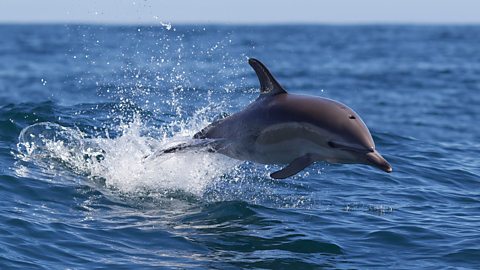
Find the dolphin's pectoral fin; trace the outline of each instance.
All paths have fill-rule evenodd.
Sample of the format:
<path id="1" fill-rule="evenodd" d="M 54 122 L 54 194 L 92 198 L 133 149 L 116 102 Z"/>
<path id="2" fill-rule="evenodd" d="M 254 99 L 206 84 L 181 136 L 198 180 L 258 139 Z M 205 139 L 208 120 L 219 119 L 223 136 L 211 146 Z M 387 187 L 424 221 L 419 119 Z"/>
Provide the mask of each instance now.
<path id="1" fill-rule="evenodd" d="M 270 174 L 271 177 L 275 179 L 283 179 L 294 175 L 301 171 L 310 165 L 315 162 L 315 161 L 312 156 L 313 155 L 308 154 L 303 156 L 302 156 L 294 160 L 289 164 L 287 166 L 280 170 Z"/>
<path id="2" fill-rule="evenodd" d="M 250 58 L 249 63 L 256 73 L 260 83 L 260 89 L 261 95 L 275 95 L 285 93 L 287 93 L 271 74 L 267 68 L 261 62 L 254 58 Z"/>

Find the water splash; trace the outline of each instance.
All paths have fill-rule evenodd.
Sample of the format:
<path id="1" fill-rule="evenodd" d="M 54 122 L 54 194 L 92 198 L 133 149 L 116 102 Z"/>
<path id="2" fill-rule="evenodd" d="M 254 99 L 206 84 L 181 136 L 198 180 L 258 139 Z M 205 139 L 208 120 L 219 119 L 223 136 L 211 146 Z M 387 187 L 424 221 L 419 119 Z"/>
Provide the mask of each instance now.
<path id="1" fill-rule="evenodd" d="M 19 156 L 23 161 L 32 161 L 46 170 L 54 171 L 63 166 L 89 178 L 99 178 L 104 180 L 106 186 L 124 192 L 179 190 L 201 196 L 209 184 L 233 169 L 239 162 L 217 154 L 204 151 L 198 149 L 160 155 L 146 159 L 159 149 L 167 148 L 180 143 L 187 143 L 191 141 L 190 137 L 185 136 L 185 130 L 171 137 L 163 137 L 159 139 L 141 135 L 144 126 L 138 117 L 132 122 L 121 126 L 121 135 L 115 138 L 103 137 L 92 138 L 78 130 L 49 122 L 39 123 L 27 127 L 20 133 L 18 146 Z"/>

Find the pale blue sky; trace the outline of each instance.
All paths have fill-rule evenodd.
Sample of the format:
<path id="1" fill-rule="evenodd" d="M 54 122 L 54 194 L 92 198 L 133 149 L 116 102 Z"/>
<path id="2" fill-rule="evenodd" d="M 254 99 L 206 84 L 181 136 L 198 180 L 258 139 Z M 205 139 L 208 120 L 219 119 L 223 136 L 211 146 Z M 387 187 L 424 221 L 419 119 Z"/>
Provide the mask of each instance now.
<path id="1" fill-rule="evenodd" d="M 218 0 L 73 0 L 0 0 L 0 23 L 27 23 L 34 22 L 49 23 L 54 22 L 69 23 L 157 24 L 161 22 L 184 23 L 246 23 L 250 24 L 261 23 L 480 23 L 480 0 L 329 0 L 293 0 L 289 1 L 279 0 L 242 0 L 236 1 Z"/>

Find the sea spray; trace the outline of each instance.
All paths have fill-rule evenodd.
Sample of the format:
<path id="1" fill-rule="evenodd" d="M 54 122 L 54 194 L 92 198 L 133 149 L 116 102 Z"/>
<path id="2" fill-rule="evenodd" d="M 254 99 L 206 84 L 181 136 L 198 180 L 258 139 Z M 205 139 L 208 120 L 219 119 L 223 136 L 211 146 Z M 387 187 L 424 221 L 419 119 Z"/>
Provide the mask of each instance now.
<path id="1" fill-rule="evenodd" d="M 103 178 L 106 186 L 125 192 L 134 192 L 148 190 L 180 190 L 201 196 L 207 186 L 213 181 L 232 170 L 239 162 L 218 154 L 208 152 L 198 148 L 177 153 L 172 153 L 157 155 L 153 158 L 144 158 L 153 154 L 160 149 L 167 148 L 176 144 L 187 143 L 192 140 L 185 135 L 186 131 L 182 131 L 171 137 L 162 137 L 158 139 L 141 135 L 144 127 L 140 119 L 137 116 L 133 122 L 121 126 L 121 135 L 115 138 L 104 137 L 90 138 L 79 130 L 62 126 L 49 122 L 39 123 L 26 127 L 20 134 L 18 147 L 20 159 L 32 161 L 46 170 L 58 170 L 60 166 L 65 166 L 79 174 L 83 174 L 91 178 Z"/>

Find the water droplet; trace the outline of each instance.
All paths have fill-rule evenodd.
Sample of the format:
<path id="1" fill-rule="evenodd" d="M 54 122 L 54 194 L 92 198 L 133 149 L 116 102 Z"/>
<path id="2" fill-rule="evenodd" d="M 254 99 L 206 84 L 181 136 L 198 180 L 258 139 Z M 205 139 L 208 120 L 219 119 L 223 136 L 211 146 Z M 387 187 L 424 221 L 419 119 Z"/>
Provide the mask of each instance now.
<path id="1" fill-rule="evenodd" d="M 171 30 L 172 28 L 172 27 L 171 23 L 168 23 L 160 22 L 161 26 L 162 26 L 167 30 Z"/>

